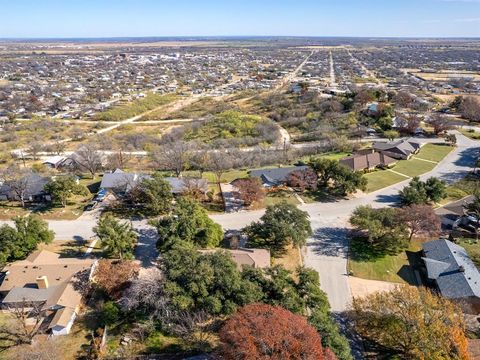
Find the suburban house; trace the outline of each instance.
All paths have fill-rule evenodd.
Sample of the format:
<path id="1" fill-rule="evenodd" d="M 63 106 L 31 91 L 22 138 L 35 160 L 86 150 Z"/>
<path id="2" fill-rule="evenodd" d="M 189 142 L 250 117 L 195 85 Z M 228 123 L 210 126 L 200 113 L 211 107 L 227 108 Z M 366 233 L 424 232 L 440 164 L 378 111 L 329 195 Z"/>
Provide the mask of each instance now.
<path id="1" fill-rule="evenodd" d="M 105 173 L 102 178 L 100 188 L 112 193 L 117 194 L 127 193 L 128 192 L 144 179 L 148 178 L 148 175 L 133 173 L 128 173 L 123 171 L 117 168 L 114 172 L 110 173 Z"/>
<path id="2" fill-rule="evenodd" d="M 51 168 L 55 169 L 60 168 L 67 158 L 66 157 L 57 155 L 58 156 L 51 156 L 47 158 L 43 161 L 43 164 Z"/>
<path id="3" fill-rule="evenodd" d="M 278 186 L 285 185 L 290 174 L 296 171 L 300 171 L 305 170 L 309 168 L 308 166 L 296 166 L 292 167 L 277 168 L 267 169 L 253 170 L 249 172 L 250 177 L 256 178 L 260 178 L 262 184 L 266 187 L 273 187 Z"/>
<path id="4" fill-rule="evenodd" d="M 473 312 L 478 313 L 480 310 L 480 273 L 464 248 L 448 240 L 442 239 L 423 243 L 422 257 L 425 267 L 425 273 L 428 285 L 432 286 L 440 292 L 442 296 L 460 303 L 466 312 Z"/>
<path id="5" fill-rule="evenodd" d="M 128 192 L 142 181 L 150 178 L 150 175 L 145 174 L 129 173 L 123 171 L 118 169 L 111 173 L 105 173 L 99 188 L 115 194 L 123 194 Z M 204 179 L 188 178 L 165 177 L 164 180 L 171 185 L 173 194 L 178 195 L 182 193 L 191 186 L 194 186 L 202 191 L 206 194 L 208 191 L 208 181 Z"/>
<path id="6" fill-rule="evenodd" d="M 340 160 L 340 164 L 344 165 L 354 171 L 372 170 L 378 167 L 386 168 L 395 164 L 399 161 L 383 153 L 375 151 L 372 149 L 370 150 L 360 151 L 353 155 Z"/>
<path id="7" fill-rule="evenodd" d="M 380 152 L 392 158 L 400 160 L 403 159 L 405 160 L 408 159 L 419 151 L 422 145 L 419 143 L 411 139 L 407 139 L 405 140 L 401 140 L 390 142 L 377 142 L 373 144 L 373 149 L 378 152 Z"/>
<path id="8" fill-rule="evenodd" d="M 215 252 L 220 250 L 225 251 L 231 254 L 233 260 L 237 265 L 240 269 L 246 266 L 250 266 L 256 268 L 266 268 L 270 267 L 271 263 L 271 258 L 270 251 L 266 249 L 259 249 L 240 248 L 236 249 L 215 249 L 199 250 L 202 254 L 206 254 Z"/>
<path id="9" fill-rule="evenodd" d="M 51 201 L 51 197 L 44 190 L 45 185 L 52 179 L 49 177 L 43 177 L 36 173 L 32 172 L 33 173 L 28 174 L 21 180 L 22 188 L 25 186 L 25 190 L 23 194 L 23 199 L 27 202 L 36 203 L 48 201 Z M 6 181 L 2 183 L 0 181 L 0 201 L 21 201 L 19 191 L 15 191 L 16 187 L 13 182 Z"/>
<path id="10" fill-rule="evenodd" d="M 59 254 L 43 250 L 32 253 L 27 259 L 15 262 L 5 267 L 2 272 L 3 278 L 0 288 L 1 307 L 5 310 L 36 303 L 45 313 L 44 321 L 53 336 L 68 334 L 78 314 L 82 296 L 75 285 L 75 281 L 89 281 L 96 266 L 96 260 L 85 258 L 60 258 Z M 83 272 L 87 274 L 86 278 L 76 280 L 76 275 Z"/>

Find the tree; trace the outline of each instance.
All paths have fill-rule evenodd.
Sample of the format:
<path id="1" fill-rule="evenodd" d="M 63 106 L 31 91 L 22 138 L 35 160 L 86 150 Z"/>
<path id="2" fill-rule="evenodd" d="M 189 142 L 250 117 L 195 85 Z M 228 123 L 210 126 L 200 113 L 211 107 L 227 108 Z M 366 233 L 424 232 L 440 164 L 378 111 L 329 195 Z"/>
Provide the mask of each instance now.
<path id="1" fill-rule="evenodd" d="M 233 313 L 238 306 L 260 300 L 263 294 L 248 281 L 243 279 L 236 265 L 233 261 L 229 253 L 221 251 L 203 254 L 185 244 L 177 245 L 163 255 L 161 265 L 165 275 L 165 292 L 176 310 L 181 311 L 204 311 L 213 315 L 224 315 Z"/>
<path id="2" fill-rule="evenodd" d="M 467 119 L 471 121 L 478 122 L 480 121 L 480 101 L 474 97 L 473 96 L 469 96 L 462 99 L 460 103 L 459 110 L 462 116 Z"/>
<path id="3" fill-rule="evenodd" d="M 439 218 L 431 206 L 424 204 L 413 204 L 399 210 L 399 215 L 401 220 L 409 229 L 409 240 L 411 241 L 414 236 L 420 233 L 428 234 L 430 236 L 434 236 L 440 232 L 441 228 L 441 223 Z"/>
<path id="4" fill-rule="evenodd" d="M 48 229 L 48 224 L 44 221 L 32 216 L 26 217 L 18 217 L 14 219 L 15 228 L 8 225 L 4 225 L 0 227 L 0 266 L 4 264 L 8 261 L 23 259 L 36 250 L 39 243 L 45 243 L 47 244 L 53 241 L 54 233 Z"/>
<path id="5" fill-rule="evenodd" d="M 185 171 L 188 166 L 189 161 L 192 155 L 192 152 L 189 145 L 182 141 L 173 141 L 157 147 L 150 155 L 152 160 L 160 170 L 174 171 L 178 178 L 184 170 Z"/>
<path id="6" fill-rule="evenodd" d="M 123 291 L 127 288 L 131 281 L 137 277 L 139 272 L 139 265 L 135 262 L 126 260 L 117 262 L 113 262 L 106 259 L 101 259 L 98 263 L 94 276 L 95 284 L 99 287 L 104 290 L 109 297 L 114 300 L 119 300 Z"/>
<path id="7" fill-rule="evenodd" d="M 467 341 L 464 332 L 464 322 L 462 313 L 453 303 L 443 297 L 436 296 L 427 289 L 408 286 L 399 286 L 390 292 L 380 292 L 361 298 L 355 298 L 353 302 L 353 317 L 356 331 L 364 338 L 384 347 L 405 359 L 470 359 L 465 345 Z"/>
<path id="8" fill-rule="evenodd" d="M 100 240 L 104 249 L 107 253 L 108 257 L 113 257 L 122 259 L 128 259 L 133 257 L 133 251 L 136 245 L 138 236 L 129 223 L 120 222 L 111 215 L 107 215 L 99 220 L 98 225 L 93 230 Z"/>
<path id="9" fill-rule="evenodd" d="M 243 202 L 245 206 L 249 207 L 256 202 L 261 202 L 265 197 L 265 190 L 259 178 L 248 178 L 246 179 L 240 179 L 235 181 L 234 186 L 238 189 L 238 193 L 240 198 Z"/>
<path id="10" fill-rule="evenodd" d="M 317 174 L 319 181 L 319 187 L 326 188 L 332 187 L 337 192 L 342 195 L 346 195 L 355 192 L 357 189 L 366 190 L 367 180 L 361 173 L 352 171 L 352 170 L 340 164 L 338 161 L 324 158 L 317 158 L 311 160 L 309 164 Z"/>
<path id="11" fill-rule="evenodd" d="M 24 298 L 18 302 L 7 306 L 8 313 L 11 315 L 11 321 L 7 321 L 7 324 L 0 325 L 0 338 L 2 341 L 0 345 L 0 349 L 6 349 L 18 345 L 26 344 L 31 345 L 33 342 L 34 337 L 42 332 L 42 327 L 40 326 L 46 315 L 46 311 L 42 309 L 45 303 L 39 302 L 28 301 Z"/>
<path id="12" fill-rule="evenodd" d="M 452 127 L 449 120 L 446 116 L 438 114 L 435 114 L 428 122 L 432 127 L 435 135 L 438 135 L 447 131 L 451 129 Z"/>
<path id="13" fill-rule="evenodd" d="M 27 192 L 32 182 L 34 173 L 31 171 L 26 169 L 22 169 L 17 166 L 11 166 L 0 172 L 0 179 L 10 190 L 21 203 L 22 207 L 25 207 L 25 204 Z"/>
<path id="14" fill-rule="evenodd" d="M 399 132 L 394 130 L 388 130 L 383 133 L 383 136 L 392 141 L 400 136 Z"/>
<path id="15" fill-rule="evenodd" d="M 306 168 L 308 169 L 294 171 L 288 175 L 287 180 L 287 185 L 294 188 L 299 189 L 302 193 L 306 190 L 316 191 L 318 182 L 318 177 L 315 171 L 310 168 Z"/>
<path id="16" fill-rule="evenodd" d="M 233 168 L 233 160 L 232 156 L 228 153 L 222 152 L 213 152 L 209 155 L 209 159 L 207 169 L 215 174 L 217 184 L 220 189 L 221 179 L 223 174 L 229 170 Z"/>
<path id="17" fill-rule="evenodd" d="M 480 222 L 480 195 L 476 194 L 472 202 L 469 203 L 464 206 L 464 208 L 467 214 L 472 216 L 475 219 L 474 224 L 475 222 L 476 241 L 477 243 L 479 238 Z"/>
<path id="18" fill-rule="evenodd" d="M 181 241 L 190 243 L 201 248 L 206 248 L 217 247 L 223 238 L 223 231 L 221 227 L 210 219 L 205 209 L 196 202 L 182 197 L 178 202 L 171 215 L 161 219 L 154 223 L 159 235 L 159 239 L 156 246 L 160 249 L 165 250 L 170 248 L 177 242 Z"/>
<path id="19" fill-rule="evenodd" d="M 145 215 L 154 216 L 162 215 L 167 213 L 171 210 L 173 199 L 172 187 L 160 174 L 156 173 L 150 178 L 143 179 L 130 193 L 129 196 L 134 203 L 142 204 L 142 210 Z"/>
<path id="20" fill-rule="evenodd" d="M 251 304 L 242 308 L 227 321 L 219 333 L 221 343 L 220 348 L 220 354 L 224 357 L 230 359 L 312 359 L 320 360 L 325 359 L 325 352 L 321 344 L 321 338 L 312 326 L 308 324 L 305 318 L 294 314 L 280 307 L 274 307 L 262 304 Z M 272 324 L 275 324 L 274 331 L 272 331 Z"/>
<path id="21" fill-rule="evenodd" d="M 96 174 L 102 167 L 102 155 L 98 148 L 97 144 L 88 143 L 86 144 L 82 144 L 76 151 L 73 156 L 75 163 L 79 168 L 79 170 L 85 170 L 89 172 L 94 179 Z"/>
<path id="22" fill-rule="evenodd" d="M 73 176 L 59 176 L 47 183 L 44 188 L 44 191 L 51 195 L 54 201 L 61 204 L 62 207 L 66 207 L 67 201 L 71 196 L 76 195 L 88 195 L 88 190 L 83 186 L 78 184 Z"/>
<path id="23" fill-rule="evenodd" d="M 414 204 L 426 204 L 430 202 L 438 202 L 446 197 L 446 185 L 443 181 L 433 177 L 429 178 L 426 182 L 421 181 L 419 177 L 415 177 L 411 180 L 410 184 L 399 192 L 400 200 L 402 204 L 407 206 Z"/>
<path id="24" fill-rule="evenodd" d="M 247 244 L 249 247 L 266 248 L 271 250 L 273 256 L 279 256 L 285 253 L 287 246 L 291 245 L 299 247 L 304 246 L 308 237 L 313 234 L 309 219 L 308 213 L 300 210 L 294 205 L 283 202 L 276 205 L 267 207 L 265 214 L 262 216 L 259 222 L 254 222 L 242 230 L 247 235 L 249 239 Z"/>
<path id="25" fill-rule="evenodd" d="M 390 253 L 395 254 L 408 245 L 408 232 L 406 226 L 402 222 L 397 213 L 396 209 L 390 208 L 386 208 L 374 209 L 370 206 L 359 206 L 354 211 L 350 219 L 350 223 L 354 226 L 356 230 L 362 234 L 361 238 L 366 239 L 366 244 L 380 255 L 388 254 Z"/>
<path id="26" fill-rule="evenodd" d="M 445 137 L 445 142 L 451 146 L 455 146 L 457 142 L 457 139 L 455 134 L 447 134 Z"/>

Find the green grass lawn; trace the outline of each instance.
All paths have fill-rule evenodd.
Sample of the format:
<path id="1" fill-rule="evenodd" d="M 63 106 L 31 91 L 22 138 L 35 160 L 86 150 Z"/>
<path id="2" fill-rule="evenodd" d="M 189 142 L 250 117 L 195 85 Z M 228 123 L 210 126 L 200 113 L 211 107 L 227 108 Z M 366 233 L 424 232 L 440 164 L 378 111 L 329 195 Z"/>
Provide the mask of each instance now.
<path id="1" fill-rule="evenodd" d="M 409 265 L 406 251 L 403 251 L 397 255 L 388 255 L 371 261 L 355 260 L 355 256 L 353 253 L 348 262 L 348 268 L 351 275 L 364 279 L 384 281 L 400 283 L 415 283 L 414 275 L 408 266 Z M 407 251 L 416 252 L 421 249 L 421 243 L 414 240 Z"/>
<path id="2" fill-rule="evenodd" d="M 380 170 L 364 175 L 368 182 L 366 192 L 372 192 L 389 186 L 402 181 L 406 180 L 407 178 L 386 170 Z"/>
<path id="3" fill-rule="evenodd" d="M 436 164 L 431 162 L 424 161 L 413 158 L 409 160 L 400 161 L 391 169 L 400 173 L 410 177 L 414 177 L 428 172 L 435 168 Z"/>
<path id="4" fill-rule="evenodd" d="M 419 154 L 409 160 L 401 160 L 391 169 L 397 172 L 405 175 L 411 177 L 419 176 L 428 172 L 434 169 L 436 165 L 435 163 L 421 160 L 414 158 L 416 157 L 432 161 L 438 162 L 451 152 L 454 148 L 450 146 L 442 144 L 427 144 L 420 150 Z M 386 170 L 380 170 L 366 174 L 365 177 L 368 181 L 367 192 L 371 192 L 390 186 L 407 179 L 407 178 Z"/>
<path id="5" fill-rule="evenodd" d="M 277 192 L 273 192 L 268 194 L 265 198 L 264 205 L 265 207 L 275 205 L 281 203 L 285 201 L 290 204 L 297 205 L 301 204 L 300 203 L 292 193 L 287 191 L 279 191 Z"/>
<path id="6" fill-rule="evenodd" d="M 422 147 L 420 151 L 415 157 L 421 158 L 427 160 L 438 162 L 442 160 L 446 156 L 455 148 L 445 144 L 427 144 Z"/>
<path id="7" fill-rule="evenodd" d="M 480 140 L 480 133 L 472 129 L 467 129 L 459 128 L 460 133 L 469 138 L 475 140 Z"/>

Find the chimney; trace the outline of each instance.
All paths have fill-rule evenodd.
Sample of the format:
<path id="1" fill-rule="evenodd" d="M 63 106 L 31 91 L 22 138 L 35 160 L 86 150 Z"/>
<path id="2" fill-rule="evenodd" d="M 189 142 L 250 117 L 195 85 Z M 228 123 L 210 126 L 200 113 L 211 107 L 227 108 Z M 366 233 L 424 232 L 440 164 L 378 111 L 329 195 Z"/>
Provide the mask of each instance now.
<path id="1" fill-rule="evenodd" d="M 48 280 L 47 276 L 38 276 L 36 280 L 38 288 L 39 289 L 47 289 L 49 287 Z"/>
<path id="2" fill-rule="evenodd" d="M 465 273 L 465 269 L 464 266 L 461 265 L 461 267 L 460 265 L 458 271 L 463 273 L 464 271 Z"/>

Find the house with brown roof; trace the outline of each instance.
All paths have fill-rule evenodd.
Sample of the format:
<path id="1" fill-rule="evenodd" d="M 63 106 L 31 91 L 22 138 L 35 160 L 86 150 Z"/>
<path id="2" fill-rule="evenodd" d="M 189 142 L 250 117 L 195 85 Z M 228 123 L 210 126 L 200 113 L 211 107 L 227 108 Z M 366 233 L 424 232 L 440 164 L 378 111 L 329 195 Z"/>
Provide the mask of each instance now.
<path id="1" fill-rule="evenodd" d="M 199 250 L 202 254 L 206 254 L 215 252 L 220 250 L 228 252 L 232 257 L 233 260 L 237 265 L 240 269 L 246 266 L 250 266 L 256 268 L 266 268 L 270 267 L 271 263 L 271 258 L 270 251 L 266 249 L 259 249 L 241 248 L 236 249 L 215 249 Z"/>
<path id="2" fill-rule="evenodd" d="M 85 281 L 90 281 L 96 265 L 96 260 L 85 258 L 60 258 L 59 254 L 43 250 L 32 253 L 27 259 L 15 262 L 6 266 L 2 271 L 3 277 L 0 287 L 0 305 L 5 311 L 22 305 L 34 304 L 41 307 L 45 314 L 45 321 L 49 321 L 48 328 L 52 335 L 68 335 L 78 313 L 82 297 L 75 284 L 78 275 L 85 272 L 89 277 Z"/>
<path id="3" fill-rule="evenodd" d="M 354 171 L 372 170 L 378 167 L 382 167 L 386 168 L 395 164 L 399 161 L 383 153 L 372 150 L 364 150 L 366 151 L 361 151 L 351 156 L 344 158 L 340 160 L 340 164 L 344 165 Z"/>

